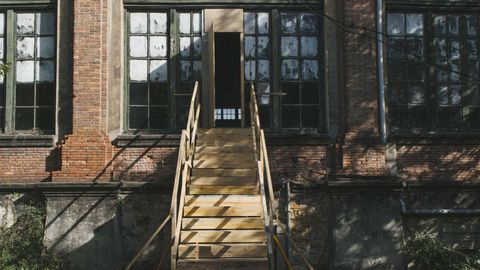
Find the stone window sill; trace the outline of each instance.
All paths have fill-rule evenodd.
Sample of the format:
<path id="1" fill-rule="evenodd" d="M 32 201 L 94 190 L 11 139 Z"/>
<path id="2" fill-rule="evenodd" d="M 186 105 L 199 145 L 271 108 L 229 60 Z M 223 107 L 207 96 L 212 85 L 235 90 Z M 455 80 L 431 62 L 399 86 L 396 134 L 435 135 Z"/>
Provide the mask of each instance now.
<path id="1" fill-rule="evenodd" d="M 117 147 L 178 147 L 180 143 L 181 134 L 122 134 L 115 139 L 112 143 Z"/>
<path id="2" fill-rule="evenodd" d="M 447 132 L 431 133 L 400 132 L 396 133 L 390 133 L 388 137 L 388 142 L 400 144 L 445 144 L 468 145 L 473 145 L 480 144 L 480 132 L 473 132 L 451 133 Z"/>
<path id="3" fill-rule="evenodd" d="M 0 147 L 9 147 L 13 148 L 18 147 L 50 147 L 54 146 L 55 135 L 0 135 Z"/>

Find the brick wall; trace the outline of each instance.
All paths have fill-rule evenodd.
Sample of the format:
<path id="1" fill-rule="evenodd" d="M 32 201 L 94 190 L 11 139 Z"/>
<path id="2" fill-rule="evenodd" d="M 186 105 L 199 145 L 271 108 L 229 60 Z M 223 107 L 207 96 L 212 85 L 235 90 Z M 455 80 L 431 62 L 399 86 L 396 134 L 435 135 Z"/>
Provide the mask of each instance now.
<path id="1" fill-rule="evenodd" d="M 58 159 L 59 155 L 57 150 L 54 148 L 23 148 L 0 148 L 0 178 L 2 182 L 33 182 L 46 181 L 50 180 L 51 172 L 57 168 L 58 168 Z"/>

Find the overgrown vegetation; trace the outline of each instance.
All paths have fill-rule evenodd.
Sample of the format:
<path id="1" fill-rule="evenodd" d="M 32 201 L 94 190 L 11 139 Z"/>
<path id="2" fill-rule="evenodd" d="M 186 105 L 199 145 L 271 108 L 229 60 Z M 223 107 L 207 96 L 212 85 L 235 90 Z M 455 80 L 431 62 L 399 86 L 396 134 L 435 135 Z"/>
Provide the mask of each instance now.
<path id="1" fill-rule="evenodd" d="M 4 64 L 0 63 L 0 77 L 4 76 L 10 71 L 11 67 L 11 63 L 8 63 Z"/>
<path id="2" fill-rule="evenodd" d="M 448 247 L 433 236 L 423 233 L 416 232 L 406 241 L 405 249 L 406 253 L 414 263 L 414 269 L 423 270 L 427 269 L 432 270 L 476 270 L 480 269 L 480 254 L 465 254 Z"/>
<path id="3" fill-rule="evenodd" d="M 43 243 L 44 227 L 44 217 L 45 210 L 43 206 L 33 203 L 23 203 L 19 206 L 20 212 L 14 225 L 5 229 L 0 229 L 0 269 L 7 270 L 47 270 L 62 269 L 62 262 L 52 254 L 47 251 Z"/>

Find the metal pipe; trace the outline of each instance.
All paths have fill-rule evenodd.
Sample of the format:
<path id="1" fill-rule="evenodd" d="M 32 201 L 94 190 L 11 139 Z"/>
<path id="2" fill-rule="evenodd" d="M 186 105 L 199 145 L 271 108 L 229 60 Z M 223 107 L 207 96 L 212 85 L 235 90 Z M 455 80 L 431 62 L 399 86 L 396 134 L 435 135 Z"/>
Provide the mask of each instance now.
<path id="1" fill-rule="evenodd" d="M 379 121 L 380 135 L 382 143 L 386 143 L 386 131 L 385 108 L 385 88 L 384 59 L 383 34 L 383 0 L 376 0 L 376 20 L 377 42 L 377 70 L 379 107 Z"/>
<path id="2" fill-rule="evenodd" d="M 447 208 L 449 209 L 441 208 L 416 209 L 408 209 L 407 211 L 406 205 L 403 199 L 399 199 L 401 212 L 404 215 L 411 215 L 432 216 L 430 215 L 439 216 L 455 215 L 472 216 L 480 216 L 480 209 L 465 209 Z"/>

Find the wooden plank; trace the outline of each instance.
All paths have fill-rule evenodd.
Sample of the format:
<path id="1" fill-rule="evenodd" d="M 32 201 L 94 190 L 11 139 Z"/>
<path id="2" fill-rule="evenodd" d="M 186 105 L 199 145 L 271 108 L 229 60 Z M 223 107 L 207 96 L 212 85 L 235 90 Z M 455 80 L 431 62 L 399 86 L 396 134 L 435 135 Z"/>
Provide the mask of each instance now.
<path id="1" fill-rule="evenodd" d="M 190 243 L 264 243 L 266 240 L 265 236 L 265 232 L 260 230 L 197 230 L 193 231 L 182 231 L 181 236 L 181 244 Z"/>
<path id="2" fill-rule="evenodd" d="M 256 177 L 256 169 L 252 168 L 223 169 L 211 168 L 194 168 L 192 174 L 194 176 L 204 176 L 213 177 L 230 176 L 234 175 L 235 176 L 249 176 Z"/>
<path id="3" fill-rule="evenodd" d="M 251 129 L 249 128 L 214 128 L 210 129 L 199 129 L 199 135 L 215 135 L 219 134 L 230 135 L 251 135 L 252 133 Z"/>
<path id="4" fill-rule="evenodd" d="M 245 260 L 233 260 L 227 261 L 219 259 L 213 259 L 216 261 L 211 261 L 189 260 L 181 259 L 178 261 L 177 268 L 179 270 L 269 270 L 268 259 L 244 261 Z"/>
<path id="5" fill-rule="evenodd" d="M 213 152 L 197 152 L 195 155 L 195 160 L 230 160 L 236 160 L 240 162 L 249 162 L 254 163 L 254 158 L 255 158 L 253 150 L 251 151 L 246 151 L 233 153 L 217 152 L 211 153 Z"/>
<path id="6" fill-rule="evenodd" d="M 191 206 L 195 205 L 196 206 L 258 206 L 260 203 L 260 195 L 187 195 L 185 198 L 185 206 Z"/>
<path id="7" fill-rule="evenodd" d="M 230 146 L 238 146 L 253 147 L 253 144 L 252 139 L 248 138 L 241 138 L 228 140 L 224 139 L 217 139 L 213 138 L 213 139 L 204 140 L 198 139 L 197 142 L 197 146 L 223 146 L 221 147 Z"/>
<path id="8" fill-rule="evenodd" d="M 241 206 L 243 207 L 227 206 L 201 206 L 203 207 L 195 206 L 187 206 L 183 208 L 184 210 L 183 216 L 186 217 L 257 217 L 262 215 L 261 207 L 249 207 Z"/>
<path id="9" fill-rule="evenodd" d="M 202 147 L 198 146 L 196 148 L 196 154 L 209 153 L 213 154 L 214 153 L 221 153 L 225 154 L 229 153 L 236 154 L 249 154 L 254 155 L 254 151 L 252 143 L 251 147 L 245 146 L 205 146 L 207 145 L 201 146 Z"/>
<path id="10" fill-rule="evenodd" d="M 196 177 L 191 177 L 190 183 L 193 185 L 216 186 L 243 186 L 247 185 L 253 186 L 257 184 L 257 180 L 253 177 L 248 176 L 236 177 L 235 176 L 229 177 L 214 177 L 194 176 Z"/>
<path id="11" fill-rule="evenodd" d="M 264 244 L 225 244 L 203 245 L 185 245 L 179 245 L 179 258 L 183 259 L 192 258 L 236 258 L 240 257 L 257 258 L 264 258 L 267 256 L 266 247 Z"/>
<path id="12" fill-rule="evenodd" d="M 252 169 L 256 167 L 254 162 L 239 160 L 233 158 L 231 159 L 222 159 L 224 160 L 218 159 L 198 160 L 194 160 L 194 168 L 210 168 L 231 169 Z"/>
<path id="13" fill-rule="evenodd" d="M 192 230 L 215 229 L 225 229 L 229 230 L 238 229 L 264 229 L 264 224 L 262 218 L 228 218 L 184 218 L 182 221 L 182 229 L 187 230 Z"/>
<path id="14" fill-rule="evenodd" d="M 255 195 L 259 194 L 258 187 L 257 185 L 253 186 L 210 186 L 194 185 L 189 186 L 189 194 L 192 195 L 198 194 L 199 195 L 203 194 L 206 195 L 221 195 L 223 194 L 227 195 L 229 194 L 234 195 Z"/>

